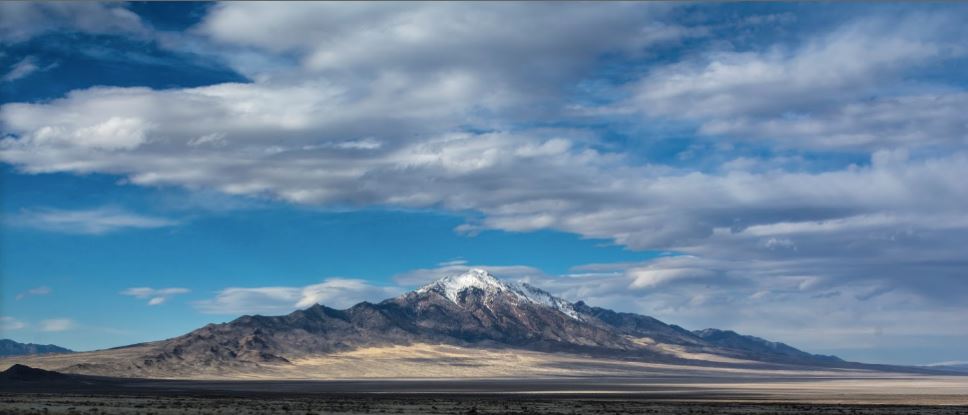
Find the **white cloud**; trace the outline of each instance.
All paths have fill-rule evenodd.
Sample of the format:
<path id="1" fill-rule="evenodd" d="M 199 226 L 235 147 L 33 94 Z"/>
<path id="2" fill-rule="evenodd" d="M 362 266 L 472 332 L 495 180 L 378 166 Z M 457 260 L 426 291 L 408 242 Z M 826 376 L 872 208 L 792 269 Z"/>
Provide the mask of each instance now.
<path id="1" fill-rule="evenodd" d="M 441 72 L 451 72 L 458 76 L 491 79 L 505 93 L 503 82 L 517 83 L 523 78 L 546 85 L 555 78 L 587 66 L 602 51 L 637 53 L 645 47 L 659 42 L 678 39 L 685 35 L 683 28 L 657 22 L 655 17 L 663 14 L 669 6 L 633 4 L 605 4 L 592 8 L 569 4 L 458 3 L 444 4 L 418 3 L 382 4 L 308 3 L 279 8 L 269 4 L 224 4 L 215 5 L 197 30 L 224 44 L 253 47 L 272 53 L 296 53 L 307 70 L 328 72 L 335 75 L 379 78 L 379 73 L 410 79 L 418 89 L 426 84 L 422 80 L 437 78 Z M 587 30 L 595 30 L 595 36 L 587 36 Z"/>
<path id="2" fill-rule="evenodd" d="M 67 210 L 49 209 L 24 211 L 10 219 L 8 223 L 15 226 L 25 226 L 43 230 L 56 232 L 98 235 L 128 229 L 149 229 L 173 226 L 178 223 L 168 219 L 135 214 L 114 207 L 103 207 L 87 210 Z"/>
<path id="3" fill-rule="evenodd" d="M 703 123 L 701 133 L 718 136 L 753 137 L 775 139 L 787 146 L 823 149 L 852 149 L 896 147 L 933 147 L 942 148 L 952 145 L 956 146 L 968 143 L 968 126 L 960 118 L 962 108 L 968 107 L 968 94 L 961 92 L 942 92 L 936 93 L 872 99 L 842 104 L 833 104 L 822 111 L 761 119 L 747 117 L 719 118 Z"/>
<path id="4" fill-rule="evenodd" d="M 6 74 L 0 79 L 4 82 L 11 82 L 25 78 L 35 73 L 49 70 L 57 66 L 57 63 L 53 63 L 43 66 L 39 66 L 36 57 L 32 56 L 27 56 L 22 59 L 10 67 Z"/>
<path id="5" fill-rule="evenodd" d="M 0 331 L 10 331 L 19 330 L 27 327 L 27 324 L 12 317 L 6 316 L 0 316 Z"/>
<path id="6" fill-rule="evenodd" d="M 14 81 L 25 77 L 40 69 L 34 62 L 35 60 L 31 55 L 23 59 L 12 66 L 8 72 L 2 77 L 2 81 L 9 82 Z"/>
<path id="7" fill-rule="evenodd" d="M 941 362 L 937 362 L 924 365 L 926 366 L 968 366 L 968 361 L 945 361 Z"/>
<path id="8" fill-rule="evenodd" d="M 40 323 L 40 330 L 46 332 L 58 332 L 71 330 L 75 328 L 74 322 L 71 319 L 61 318 L 59 319 L 52 319 L 42 320 Z"/>
<path id="9" fill-rule="evenodd" d="M 148 299 L 147 305 L 158 305 L 162 304 L 172 297 L 178 295 L 190 293 L 190 290 L 185 288 L 176 288 L 178 287 L 156 289 L 148 287 L 133 287 L 125 290 L 120 293 L 122 295 L 130 296 L 141 299 Z"/>
<path id="10" fill-rule="evenodd" d="M 106 150 L 132 150 L 145 142 L 147 133 L 152 127 L 141 120 L 136 118 L 128 118 L 112 117 L 103 122 L 79 129 L 70 137 L 59 136 L 58 131 L 43 130 L 46 134 L 35 136 L 35 139 L 59 141 L 58 145 L 75 145 Z"/>
<path id="11" fill-rule="evenodd" d="M 633 278 L 631 287 L 638 288 L 654 288 L 668 283 L 690 279 L 701 279 L 715 276 L 715 271 L 703 268 L 691 268 L 687 267 L 677 268 L 661 268 L 657 269 L 649 266 L 638 268 L 634 268 L 627 271 Z"/>
<path id="12" fill-rule="evenodd" d="M 631 89 L 632 98 L 624 103 L 626 110 L 641 111 L 653 117 L 685 118 L 700 123 L 699 131 L 704 134 L 742 139 L 755 138 L 775 139 L 785 147 L 823 149 L 852 148 L 871 149 L 898 146 L 918 147 L 945 143 L 963 145 L 968 135 L 968 129 L 960 119 L 960 110 L 964 105 L 964 92 L 943 87 L 920 87 L 932 93 L 910 94 L 917 89 L 904 75 L 930 65 L 965 56 L 968 49 L 952 40 L 951 29 L 958 26 L 950 16 L 914 14 L 905 18 L 869 18 L 848 23 L 828 34 L 812 38 L 795 47 L 780 44 L 754 51 L 714 50 L 680 62 L 654 68 Z"/>
<path id="13" fill-rule="evenodd" d="M 400 293 L 401 289 L 396 287 L 378 286 L 364 280 L 339 278 L 329 278 L 320 283 L 301 287 L 254 287 L 250 288 L 232 287 L 220 290 L 214 298 L 195 302 L 196 308 L 204 313 L 234 315 L 251 313 L 266 314 L 282 314 L 291 312 L 299 308 L 305 308 L 317 303 L 336 308 L 345 308 L 362 301 L 379 301 Z"/>
<path id="14" fill-rule="evenodd" d="M 139 36 L 147 35 L 150 31 L 136 14 L 128 10 L 121 4 L 86 2 L 40 2 L 12 1 L 0 3 L 0 43 L 13 43 L 25 41 L 40 35 L 56 31 L 79 32 L 97 34 L 123 34 Z"/>
<path id="15" fill-rule="evenodd" d="M 32 296 L 39 296 L 46 295 L 50 294 L 52 290 L 46 286 L 38 286 L 40 287 L 35 287 L 23 292 L 17 294 L 16 299 L 19 300 Z"/>
<path id="16" fill-rule="evenodd" d="M 189 141 L 187 145 L 192 146 L 209 145 L 220 146 L 225 144 L 224 137 L 225 139 L 225 134 L 216 132 L 203 135 Z"/>
<path id="17" fill-rule="evenodd" d="M 384 145 L 372 148 L 339 148 L 347 132 L 362 125 L 383 129 L 381 122 L 351 123 L 342 130 L 338 108 L 314 118 L 314 108 L 330 108 L 320 94 L 295 93 L 293 110 L 284 113 L 266 102 L 285 102 L 285 91 L 254 85 L 225 85 L 188 90 L 100 89 L 77 92 L 66 99 L 45 104 L 3 106 L 2 116 L 12 128 L 22 128 L 29 137 L 54 120 L 70 132 L 76 120 L 56 114 L 82 114 L 80 128 L 101 123 L 97 116 L 137 117 L 156 127 L 159 140 L 123 151 L 42 143 L 32 138 L 7 138 L 0 142 L 0 157 L 28 172 L 109 172 L 127 176 L 131 183 L 146 185 L 173 185 L 260 197 L 268 196 L 300 204 L 344 204 L 439 208 L 482 212 L 481 218 L 460 228 L 465 231 L 554 229 L 612 241 L 634 249 L 673 250 L 709 258 L 794 259 L 811 266 L 801 273 L 851 279 L 878 278 L 906 281 L 918 262 L 931 264 L 930 284 L 903 283 L 909 290 L 947 296 L 939 287 L 947 280 L 957 285 L 962 254 L 951 248 L 965 240 L 967 192 L 958 178 L 968 174 L 968 155 L 956 149 L 940 155 L 912 157 L 903 151 L 872 152 L 869 165 L 819 171 L 747 170 L 740 165 L 721 173 L 703 173 L 659 165 L 635 164 L 623 154 L 592 149 L 587 136 L 571 130 L 426 134 L 406 139 L 387 131 L 356 132 L 353 136 L 382 137 Z M 191 146 L 189 141 L 209 133 L 212 123 L 225 135 L 223 147 Z M 171 226 L 171 220 L 139 217 L 141 227 Z M 101 225 L 84 227 L 89 233 L 118 229 L 122 226 Z M 315 103 L 300 112 L 302 98 Z"/>
<path id="18" fill-rule="evenodd" d="M 252 288 L 230 287 L 219 291 L 215 297 L 211 299 L 199 301 L 195 303 L 196 308 L 204 313 L 234 315 L 250 313 L 257 314 L 281 314 L 290 312 L 296 309 L 296 305 L 301 298 L 300 294 L 301 290 L 296 287 L 256 287 Z"/>

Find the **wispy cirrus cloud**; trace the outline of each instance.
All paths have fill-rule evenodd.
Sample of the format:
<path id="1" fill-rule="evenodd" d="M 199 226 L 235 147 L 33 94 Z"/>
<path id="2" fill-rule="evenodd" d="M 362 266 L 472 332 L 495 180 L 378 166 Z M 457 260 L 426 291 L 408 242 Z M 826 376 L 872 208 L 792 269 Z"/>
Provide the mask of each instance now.
<path id="1" fill-rule="evenodd" d="M 22 59 L 10 67 L 6 73 L 0 79 L 4 82 L 13 82 L 25 78 L 38 72 L 46 71 L 55 68 L 58 64 L 55 62 L 44 65 L 40 64 L 35 56 L 27 56 Z"/>
<path id="2" fill-rule="evenodd" d="M 19 330 L 27 327 L 27 324 L 15 318 L 8 316 L 0 316 L 0 331 L 10 331 Z"/>
<path id="3" fill-rule="evenodd" d="M 50 294 L 52 291 L 50 287 L 44 286 L 38 286 L 40 287 L 35 287 L 27 290 L 16 295 L 16 300 L 21 300 L 33 296 L 41 296 Z"/>
<path id="4" fill-rule="evenodd" d="M 79 210 L 45 209 L 25 210 L 7 220 L 9 225 L 28 227 L 48 231 L 65 233 L 99 235 L 129 229 L 154 229 L 178 225 L 177 221 L 165 218 L 143 215 L 126 211 L 115 207 L 99 207 L 99 208 Z"/>
<path id="5" fill-rule="evenodd" d="M 132 287 L 120 292 L 121 295 L 130 296 L 140 299 L 146 299 L 148 300 L 147 304 L 153 306 L 162 304 L 172 297 L 178 295 L 186 294 L 190 292 L 190 290 L 186 288 L 175 287 L 167 288 L 161 288 L 157 289 L 148 287 Z"/>

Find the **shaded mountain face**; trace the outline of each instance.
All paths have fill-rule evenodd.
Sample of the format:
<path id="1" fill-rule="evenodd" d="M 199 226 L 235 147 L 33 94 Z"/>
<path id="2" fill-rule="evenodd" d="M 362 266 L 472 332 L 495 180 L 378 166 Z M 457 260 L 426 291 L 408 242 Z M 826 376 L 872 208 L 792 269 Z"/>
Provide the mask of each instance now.
<path id="1" fill-rule="evenodd" d="M 363 302 L 344 310 L 318 305 L 283 316 L 244 316 L 225 324 L 211 324 L 176 338 L 113 350 L 118 355 L 126 353 L 135 357 L 113 360 L 111 370 L 115 373 L 165 374 L 259 368 L 262 364 L 287 364 L 295 360 L 362 348 L 394 345 L 439 344 L 476 348 L 497 348 L 582 354 L 586 356 L 656 362 L 710 364 L 709 360 L 697 361 L 695 356 L 720 356 L 715 365 L 738 360 L 830 366 L 830 360 L 805 353 L 788 346 L 729 332 L 692 332 L 647 316 L 616 312 L 579 302 L 571 303 L 528 284 L 502 281 L 482 270 L 472 270 L 462 274 L 445 277 L 421 288 L 376 304 Z M 72 372 L 89 373 L 98 372 L 95 366 L 65 368 Z"/>
<path id="2" fill-rule="evenodd" d="M 574 303 L 575 310 L 588 319 L 594 319 L 624 335 L 639 338 L 647 338 L 660 343 L 690 346 L 706 346 L 707 344 L 693 333 L 678 326 L 664 323 L 652 317 L 630 313 L 622 313 L 602 308 L 589 306 L 582 301 Z"/>
<path id="3" fill-rule="evenodd" d="M 8 339 L 0 339 L 0 356 L 12 356 L 29 355 L 42 354 L 65 353 L 71 353 L 73 350 L 54 345 L 44 345 L 29 343 L 21 343 Z"/>

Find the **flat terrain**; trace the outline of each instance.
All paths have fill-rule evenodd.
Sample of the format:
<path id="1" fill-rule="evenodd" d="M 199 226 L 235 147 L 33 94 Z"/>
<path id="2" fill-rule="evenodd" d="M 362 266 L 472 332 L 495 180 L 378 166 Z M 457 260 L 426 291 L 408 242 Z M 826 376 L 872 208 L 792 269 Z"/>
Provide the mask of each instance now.
<path id="1" fill-rule="evenodd" d="M 258 413 L 341 414 L 401 413 L 405 414 L 504 413 L 617 414 L 647 413 L 664 414 L 968 414 L 968 377 L 931 377 L 918 375 L 905 377 L 823 379 L 814 377 L 737 378 L 719 377 L 604 378 L 377 380 L 291 381 L 214 381 L 99 378 L 78 376 L 48 381 L 8 381 L 0 385 L 0 414 L 122 414 L 143 413 L 166 414 L 254 414 Z"/>
<path id="2" fill-rule="evenodd" d="M 948 406 L 832 404 L 800 403 L 679 401 L 649 400 L 638 397 L 531 396 L 483 395 L 329 395 L 313 397 L 301 396 L 290 397 L 274 396 L 267 397 L 144 396 L 68 395 L 14 395 L 0 394 L 0 414 L 224 414 L 228 415 L 261 414 L 506 414 L 686 414 L 694 415 L 711 414 L 773 414 L 777 415 L 810 414 L 830 415 L 903 414 L 945 415 L 968 414 L 968 407 Z"/>

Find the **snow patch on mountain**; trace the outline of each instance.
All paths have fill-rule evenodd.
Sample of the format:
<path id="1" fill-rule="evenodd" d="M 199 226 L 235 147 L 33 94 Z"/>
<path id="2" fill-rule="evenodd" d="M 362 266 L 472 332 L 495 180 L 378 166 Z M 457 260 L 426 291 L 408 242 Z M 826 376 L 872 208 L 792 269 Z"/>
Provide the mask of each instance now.
<path id="1" fill-rule="evenodd" d="M 525 283 L 506 282 L 498 279 L 483 269 L 471 269 L 462 274 L 446 276 L 417 290 L 416 293 L 437 292 L 456 304 L 459 304 L 458 299 L 461 293 L 472 288 L 480 289 L 488 296 L 498 293 L 505 292 L 518 299 L 551 308 L 577 320 L 581 320 L 580 316 L 571 303 L 542 290 Z"/>
<path id="2" fill-rule="evenodd" d="M 505 290 L 509 290 L 508 286 L 485 271 L 480 269 L 472 269 L 462 274 L 446 276 L 416 291 L 419 293 L 431 291 L 436 291 L 442 294 L 454 303 L 458 303 L 458 297 L 460 293 L 470 288 L 477 288 L 487 293 L 499 292 Z"/>
<path id="3" fill-rule="evenodd" d="M 544 305 L 557 310 L 577 320 L 581 320 L 579 314 L 575 309 L 572 303 L 554 296 L 547 292 L 532 286 L 526 283 L 510 283 L 509 285 L 518 289 L 517 293 L 532 302 Z"/>

